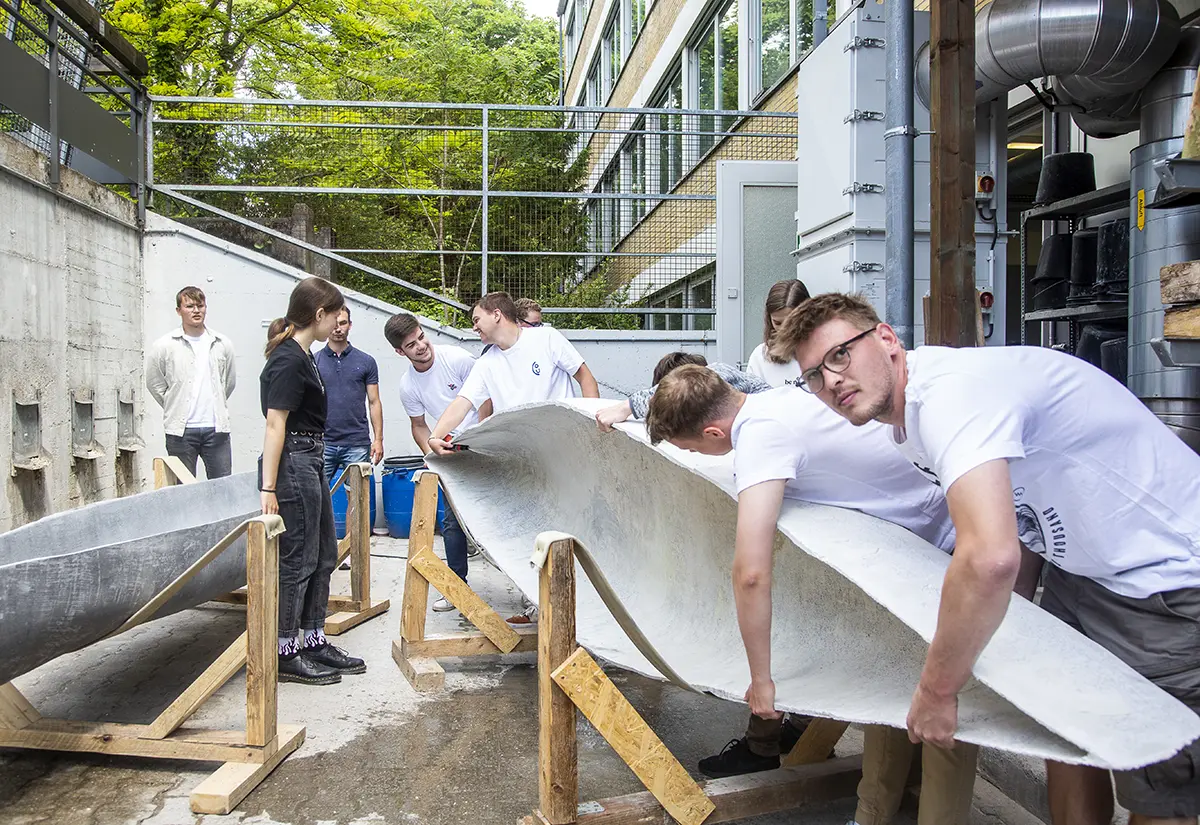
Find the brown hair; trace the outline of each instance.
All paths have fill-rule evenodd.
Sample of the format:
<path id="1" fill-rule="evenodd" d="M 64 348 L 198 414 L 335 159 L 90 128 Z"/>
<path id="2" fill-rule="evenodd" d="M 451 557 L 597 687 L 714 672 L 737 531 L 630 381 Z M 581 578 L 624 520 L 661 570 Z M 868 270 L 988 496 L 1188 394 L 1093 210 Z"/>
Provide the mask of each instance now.
<path id="1" fill-rule="evenodd" d="M 810 298 L 810 294 L 805 284 L 797 279 L 778 281 L 769 289 L 765 303 L 763 343 L 769 359 L 778 363 L 785 363 L 793 359 L 789 357 L 781 360 L 775 356 L 771 350 L 772 328 L 771 314 L 783 309 L 793 309 Z"/>
<path id="2" fill-rule="evenodd" d="M 702 355 L 679 351 L 669 353 L 661 358 L 653 370 L 652 385 L 658 385 L 669 374 L 679 367 L 686 365 L 692 365 L 707 366 L 707 359 Z"/>
<path id="3" fill-rule="evenodd" d="M 480 308 L 487 312 L 499 311 L 504 317 L 514 323 L 519 323 L 521 319 L 515 303 L 507 292 L 500 291 L 487 293 L 473 305 Z"/>
<path id="4" fill-rule="evenodd" d="M 344 297 L 338 288 L 328 281 L 318 277 L 308 277 L 297 284 L 291 293 L 286 315 L 273 321 L 268 330 L 268 340 L 265 350 L 265 355 L 269 356 L 273 350 L 286 340 L 293 337 L 297 330 L 306 328 L 314 322 L 318 309 L 322 309 L 327 313 L 334 313 L 346 306 Z"/>
<path id="5" fill-rule="evenodd" d="M 399 350 L 405 338 L 419 328 L 420 324 L 416 317 L 410 313 L 402 312 L 390 317 L 384 327 L 384 335 L 389 344 L 395 349 Z"/>
<path id="6" fill-rule="evenodd" d="M 205 295 L 201 289 L 195 286 L 186 286 L 177 293 L 176 300 L 176 305 L 177 309 L 182 307 L 182 303 L 186 299 L 199 304 L 206 304 L 206 299 Z"/>
<path id="7" fill-rule="evenodd" d="M 730 410 L 736 391 L 713 371 L 703 366 L 686 364 L 667 374 L 658 385 L 650 401 L 646 424 L 651 444 L 680 437 L 697 437 L 706 425 Z"/>
<path id="8" fill-rule="evenodd" d="M 530 312 L 536 312 L 540 314 L 542 310 L 541 306 L 535 300 L 528 298 L 519 298 L 514 303 L 518 315 L 521 320 L 525 320 Z"/>
<path id="9" fill-rule="evenodd" d="M 846 321 L 862 332 L 879 325 L 881 321 L 871 304 L 860 295 L 851 295 L 839 293 L 826 293 L 810 299 L 791 313 L 777 332 L 771 345 L 771 355 L 775 358 L 793 358 L 796 348 L 807 340 L 815 330 L 830 321 L 840 319 Z"/>

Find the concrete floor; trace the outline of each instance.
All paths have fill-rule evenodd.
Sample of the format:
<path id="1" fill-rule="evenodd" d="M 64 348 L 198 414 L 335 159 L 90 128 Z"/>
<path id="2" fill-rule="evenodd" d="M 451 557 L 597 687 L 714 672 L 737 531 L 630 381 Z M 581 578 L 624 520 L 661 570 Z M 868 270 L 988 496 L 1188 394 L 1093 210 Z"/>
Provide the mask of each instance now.
<path id="1" fill-rule="evenodd" d="M 0 825 L 67 823 L 74 825 L 166 825 L 236 823 L 307 825 L 378 823 L 511 825 L 534 808 L 537 800 L 537 683 L 533 655 L 446 661 L 446 691 L 436 694 L 416 694 L 391 660 L 390 649 L 397 632 L 406 547 L 402 539 L 373 540 L 373 593 L 390 595 L 392 610 L 336 639 L 338 645 L 368 660 L 368 673 L 327 688 L 280 684 L 279 721 L 307 725 L 307 741 L 228 816 L 195 816 L 188 809 L 188 794 L 216 765 L 0 749 Z M 241 610 L 209 605 L 144 625 L 120 637 L 59 659 L 15 681 L 44 716 L 132 723 L 150 721 L 244 629 Z M 621 671 L 611 677 L 688 769 L 744 730 L 746 707 L 694 694 Z M 579 732 L 581 799 L 597 799 L 642 790 L 638 780 L 581 717 Z M 244 675 L 237 676 L 205 704 L 189 725 L 206 728 L 240 728 L 244 721 Z M 517 610 L 521 598 L 508 580 L 478 557 L 471 562 L 471 585 L 504 616 Z M 751 825 L 843 825 L 853 812 L 852 799 L 798 811 L 746 820 Z M 1029 825 L 1034 820 L 981 780 L 973 824 Z M 429 614 L 429 632 L 468 629 L 458 613 Z M 853 753 L 860 739 L 851 730 L 838 753 Z M 348 573 L 334 576 L 334 592 L 348 592 Z M 902 812 L 896 825 L 912 825 L 913 820 Z"/>

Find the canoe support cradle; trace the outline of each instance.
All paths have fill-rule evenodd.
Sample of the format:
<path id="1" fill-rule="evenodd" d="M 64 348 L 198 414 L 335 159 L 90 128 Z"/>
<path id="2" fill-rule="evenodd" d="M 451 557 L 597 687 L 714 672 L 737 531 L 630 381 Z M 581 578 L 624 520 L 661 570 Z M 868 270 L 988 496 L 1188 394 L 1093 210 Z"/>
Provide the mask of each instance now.
<path id="1" fill-rule="evenodd" d="M 595 661 L 576 641 L 576 569 L 574 540 L 556 533 L 543 558 L 535 553 L 535 564 L 540 562 L 538 622 L 534 627 L 512 628 L 432 551 L 439 481 L 436 473 L 425 471 L 417 479 L 401 613 L 400 638 L 393 642 L 392 656 L 413 688 L 423 693 L 443 688 L 446 675 L 436 658 L 537 652 L 539 725 L 539 806 L 522 821 L 528 825 L 617 825 L 664 821 L 667 814 L 681 825 L 725 822 L 855 795 L 861 773 L 861 757 L 828 759 L 849 723 L 827 719 L 814 719 L 779 769 L 697 783 Z M 645 792 L 579 803 L 576 709 L 584 715 L 646 787 Z M 431 584 L 480 631 L 432 635 L 425 632 L 429 588 Z"/>
<path id="2" fill-rule="evenodd" d="M 331 489 L 331 495 L 344 486 L 348 489 L 348 506 L 346 536 L 338 542 L 338 565 L 350 558 L 350 595 L 330 595 L 324 631 L 327 636 L 337 636 L 362 623 L 387 611 L 390 606 L 390 599 L 372 600 L 371 592 L 370 532 L 370 486 L 373 482 L 370 463 L 362 462 L 348 465 Z M 192 483 L 196 480 L 176 457 L 154 459 L 155 487 Z M 218 601 L 244 605 L 246 601 L 246 588 L 240 588 L 222 597 Z"/>
<path id="3" fill-rule="evenodd" d="M 159 759 L 210 761 L 225 763 L 193 790 L 189 800 L 193 813 L 227 814 L 305 739 L 305 726 L 277 724 L 278 537 L 284 530 L 282 519 L 276 515 L 251 517 L 229 533 L 114 632 L 114 636 L 152 618 L 197 572 L 246 535 L 247 595 L 246 630 L 150 724 L 121 724 L 45 719 L 11 682 L 0 686 L 0 746 L 43 750 L 132 756 Z M 246 669 L 246 721 L 244 730 L 211 730 L 184 728 L 184 723 L 244 665 Z"/>

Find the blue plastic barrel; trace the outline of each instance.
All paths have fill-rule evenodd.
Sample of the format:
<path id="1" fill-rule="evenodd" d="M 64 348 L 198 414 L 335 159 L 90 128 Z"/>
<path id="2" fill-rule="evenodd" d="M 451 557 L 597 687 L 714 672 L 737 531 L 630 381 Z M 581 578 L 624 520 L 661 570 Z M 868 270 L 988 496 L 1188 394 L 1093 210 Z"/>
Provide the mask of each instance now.
<path id="1" fill-rule="evenodd" d="M 425 467 L 423 456 L 404 456 L 384 459 L 382 475 L 382 490 L 384 513 L 389 532 L 392 537 L 408 538 L 410 531 L 415 490 L 414 474 Z M 444 503 L 439 490 L 437 518 L 437 527 L 439 530 L 444 514 Z"/>
<path id="2" fill-rule="evenodd" d="M 349 481 L 331 495 L 334 516 L 336 535 L 339 540 L 345 537 L 346 531 L 346 518 L 348 506 L 348 493 Z M 370 515 L 371 525 L 374 526 L 376 515 L 376 495 L 374 479 L 372 476 L 369 480 L 370 494 Z M 337 482 L 336 478 L 331 481 L 331 487 Z"/>

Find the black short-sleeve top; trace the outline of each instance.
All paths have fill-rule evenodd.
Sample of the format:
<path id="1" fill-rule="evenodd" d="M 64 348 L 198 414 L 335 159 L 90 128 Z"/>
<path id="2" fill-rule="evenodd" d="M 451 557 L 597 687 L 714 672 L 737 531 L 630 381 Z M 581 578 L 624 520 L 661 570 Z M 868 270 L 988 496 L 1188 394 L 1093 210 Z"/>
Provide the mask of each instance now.
<path id="1" fill-rule="evenodd" d="M 323 433 L 325 428 L 327 405 L 325 391 L 313 358 L 293 339 L 289 338 L 277 346 L 270 354 L 260 376 L 260 394 L 262 411 L 265 417 L 268 409 L 287 410 L 288 414 L 286 432 Z"/>

